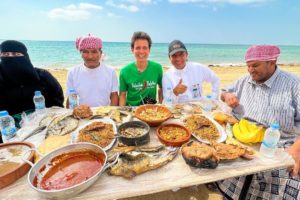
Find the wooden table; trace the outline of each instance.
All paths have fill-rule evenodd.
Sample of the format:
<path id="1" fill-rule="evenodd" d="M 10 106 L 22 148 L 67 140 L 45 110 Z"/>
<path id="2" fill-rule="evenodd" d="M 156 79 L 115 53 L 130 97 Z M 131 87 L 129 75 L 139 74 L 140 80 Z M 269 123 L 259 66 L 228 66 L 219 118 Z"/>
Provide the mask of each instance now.
<path id="1" fill-rule="evenodd" d="M 234 177 L 251 174 L 258 172 L 279 168 L 285 168 L 294 164 L 293 160 L 286 152 L 281 149 L 278 149 L 273 160 L 267 160 L 257 153 L 255 159 L 250 161 L 241 159 L 220 163 L 216 169 L 199 169 L 193 168 L 187 165 L 180 154 L 171 162 L 161 168 L 147 172 L 137 176 L 130 180 L 128 180 L 122 177 L 110 176 L 105 173 L 101 175 L 97 182 L 85 191 L 73 198 L 74 199 L 116 199 L 144 195 L 174 189 L 212 182 L 229 178 Z M 0 190 L 0 199 L 25 199 L 38 200 L 42 199 L 38 192 L 30 188 L 29 184 L 27 182 L 27 175 L 13 184 Z M 153 128 L 151 134 L 151 145 L 159 144 Z M 257 150 L 259 146 L 253 146 L 253 148 Z"/>

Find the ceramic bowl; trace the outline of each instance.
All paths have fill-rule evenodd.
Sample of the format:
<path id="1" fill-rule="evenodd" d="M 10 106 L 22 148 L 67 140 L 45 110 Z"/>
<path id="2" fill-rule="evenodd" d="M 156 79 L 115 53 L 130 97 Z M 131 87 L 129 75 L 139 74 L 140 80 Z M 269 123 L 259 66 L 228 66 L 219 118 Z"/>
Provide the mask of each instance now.
<path id="1" fill-rule="evenodd" d="M 7 163 L 7 168 L 10 168 L 0 173 L 0 189 L 10 184 L 11 184 L 20 178 L 28 172 L 30 168 L 31 168 L 29 164 L 25 163 L 21 158 L 22 157 L 27 159 L 28 160 L 33 161 L 34 157 L 34 152 L 31 152 L 26 155 L 24 155 L 25 152 L 30 149 L 34 148 L 34 145 L 30 143 L 26 142 L 10 142 L 8 143 L 0 144 L 0 151 L 4 153 L 8 151 L 9 152 L 18 157 L 11 159 L 15 160 L 19 160 L 21 162 L 14 163 L 13 166 Z M 10 162 L 10 158 L 6 158 L 9 160 Z"/>
<path id="2" fill-rule="evenodd" d="M 145 122 L 150 126 L 153 127 L 158 126 L 170 118 L 172 114 L 170 110 L 166 107 L 161 105 L 151 104 L 147 104 L 138 107 L 135 112 L 135 117 Z"/>
<path id="3" fill-rule="evenodd" d="M 190 132 L 187 128 L 182 125 L 178 124 L 170 123 L 168 124 L 164 124 L 157 128 L 156 133 L 157 136 L 161 143 L 162 143 L 168 146 L 178 147 L 185 143 L 189 141 L 191 137 L 191 133 Z M 165 132 L 163 135 L 163 130 L 168 132 Z"/>

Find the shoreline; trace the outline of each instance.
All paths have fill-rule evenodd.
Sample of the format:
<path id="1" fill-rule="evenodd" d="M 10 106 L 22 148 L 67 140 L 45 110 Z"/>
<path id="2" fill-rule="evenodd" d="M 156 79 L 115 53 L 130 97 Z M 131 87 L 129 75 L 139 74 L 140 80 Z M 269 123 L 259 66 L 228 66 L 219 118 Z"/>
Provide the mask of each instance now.
<path id="1" fill-rule="evenodd" d="M 76 66 L 81 65 L 79 64 L 72 64 L 74 65 L 68 64 L 60 64 L 46 65 L 42 65 L 34 64 L 34 66 L 48 70 L 69 70 Z M 226 67 L 224 68 L 233 67 L 244 67 L 247 65 L 244 63 L 225 63 L 211 64 L 207 64 L 199 62 L 195 62 L 208 66 L 209 67 Z M 300 67 L 300 63 L 284 63 L 280 64 L 279 62 L 278 66 L 283 67 L 290 67 L 294 66 L 296 67 Z M 116 70 L 120 70 L 121 68 L 125 66 L 126 65 L 117 65 L 115 66 L 110 64 L 103 62 L 109 66 L 110 66 Z M 171 64 L 167 64 L 169 65 L 162 65 L 164 69 L 169 69 L 167 68 L 171 67 Z M 68 67 L 63 67 L 63 66 L 67 66 Z M 193 60 L 192 62 L 194 62 Z"/>
<path id="2" fill-rule="evenodd" d="M 212 69 L 216 74 L 219 78 L 221 83 L 220 88 L 221 88 L 231 83 L 240 78 L 248 73 L 247 70 L 246 65 L 232 66 L 228 65 L 224 66 L 217 66 L 219 65 L 214 66 L 208 65 L 210 69 Z M 67 74 L 69 69 L 65 68 L 46 68 L 58 81 L 62 87 L 64 92 L 65 95 L 66 93 L 66 88 Z M 278 64 L 281 70 L 286 71 L 299 76 L 300 74 L 300 64 Z M 210 84 L 204 83 L 203 88 L 204 95 L 208 95 L 210 93 L 211 89 L 211 88 Z M 115 68 L 118 76 L 120 69 L 121 68 Z M 168 67 L 163 67 L 164 71 L 168 69 Z"/>
<path id="3" fill-rule="evenodd" d="M 245 67 L 246 65 L 245 63 L 241 64 L 230 63 L 226 64 L 209 64 L 206 66 L 211 67 Z M 282 64 L 278 63 L 277 65 L 281 67 L 300 67 L 300 63 L 284 63 Z"/>

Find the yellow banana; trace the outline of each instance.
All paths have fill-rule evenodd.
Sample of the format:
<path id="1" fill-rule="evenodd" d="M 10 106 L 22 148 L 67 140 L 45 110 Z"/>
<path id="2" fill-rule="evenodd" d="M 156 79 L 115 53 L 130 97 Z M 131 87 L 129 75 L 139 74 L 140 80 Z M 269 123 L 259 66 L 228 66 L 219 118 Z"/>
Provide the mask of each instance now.
<path id="1" fill-rule="evenodd" d="M 250 132 L 254 132 L 256 135 L 256 139 L 253 141 L 254 143 L 261 142 L 263 139 L 265 129 L 263 127 L 259 126 L 258 126 L 254 123 L 252 123 L 248 122 L 248 129 Z"/>
<path id="2" fill-rule="evenodd" d="M 236 123 L 233 127 L 233 134 L 235 138 L 242 142 L 246 143 L 250 142 L 248 136 L 247 138 L 247 134 L 245 134 L 241 131 L 241 127 L 239 123 Z"/>
<path id="3" fill-rule="evenodd" d="M 265 128 L 261 126 L 259 127 L 258 128 L 257 133 L 259 137 L 259 140 L 256 142 L 262 142 L 264 137 L 265 129 Z"/>
<path id="4" fill-rule="evenodd" d="M 248 121 L 244 119 L 241 119 L 240 124 L 239 122 L 240 126 L 241 133 L 248 139 L 244 142 L 250 143 L 254 143 L 257 139 L 256 140 L 257 134 L 256 136 L 256 131 L 253 131 L 252 127 L 250 127 L 250 125 Z"/>
<path id="5" fill-rule="evenodd" d="M 250 132 L 256 132 L 258 128 L 256 124 L 254 123 L 248 122 L 247 120 L 248 124 L 248 128 Z"/>
<path id="6" fill-rule="evenodd" d="M 236 138 L 240 141 L 244 143 L 254 143 L 261 142 L 263 139 L 265 129 L 263 127 L 259 127 L 255 124 L 253 123 L 249 123 L 249 121 L 244 119 L 241 119 L 240 122 L 234 125 L 232 130 L 235 137 Z"/>

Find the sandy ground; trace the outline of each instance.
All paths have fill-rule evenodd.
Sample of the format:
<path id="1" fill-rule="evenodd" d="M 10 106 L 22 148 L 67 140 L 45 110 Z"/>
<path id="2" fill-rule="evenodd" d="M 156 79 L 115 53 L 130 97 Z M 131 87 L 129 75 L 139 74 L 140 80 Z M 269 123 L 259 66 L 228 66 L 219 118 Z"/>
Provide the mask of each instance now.
<path id="1" fill-rule="evenodd" d="M 221 87 L 223 87 L 233 82 L 233 81 L 238 79 L 244 75 L 247 74 L 247 69 L 245 66 L 235 67 L 227 66 L 229 67 L 221 67 L 218 66 L 214 67 L 210 67 L 217 75 L 220 79 L 221 83 Z M 65 93 L 66 84 L 66 80 L 68 71 L 65 69 L 53 69 L 49 70 L 57 79 L 63 88 L 63 89 Z M 279 65 L 282 70 L 288 71 L 299 76 L 300 76 L 300 64 L 296 65 Z M 210 85 L 208 84 L 204 84 L 204 95 L 205 95 L 209 94 L 210 90 Z M 118 69 L 117 72 L 118 74 Z"/>
<path id="2" fill-rule="evenodd" d="M 154 200 L 152 199 L 159 200 L 203 200 L 207 199 L 212 200 L 219 200 L 223 199 L 219 193 L 215 191 L 208 190 L 205 185 L 198 185 L 200 186 L 195 186 L 181 189 L 175 192 L 171 191 L 166 191 L 158 193 L 135 197 L 123 199 L 124 200 Z M 245 66 L 235 67 L 227 66 L 229 67 L 220 67 L 216 66 L 211 68 L 217 75 L 221 81 L 221 87 L 229 84 L 238 79 L 247 73 L 247 69 Z M 65 93 L 66 84 L 67 70 L 63 69 L 52 69 L 48 71 L 50 71 L 57 79 L 63 88 Z M 280 68 L 285 71 L 288 71 L 299 76 L 300 76 L 300 64 L 298 65 L 281 65 Z M 209 84 L 204 84 L 204 95 L 209 94 L 210 88 L 211 88 Z"/>

